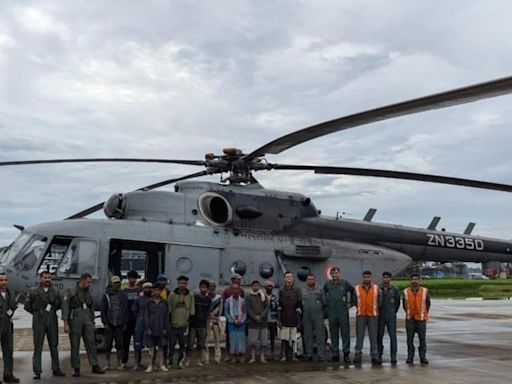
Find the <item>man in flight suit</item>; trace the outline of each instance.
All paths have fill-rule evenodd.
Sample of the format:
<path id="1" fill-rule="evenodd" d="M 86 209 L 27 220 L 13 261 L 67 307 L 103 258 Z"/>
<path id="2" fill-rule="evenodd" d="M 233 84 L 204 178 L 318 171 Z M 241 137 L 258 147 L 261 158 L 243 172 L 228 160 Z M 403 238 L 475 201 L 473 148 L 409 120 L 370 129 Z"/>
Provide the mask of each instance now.
<path id="1" fill-rule="evenodd" d="M 33 315 L 33 340 L 34 344 L 33 363 L 33 379 L 37 380 L 41 380 L 42 369 L 41 358 L 45 335 L 48 340 L 48 345 L 50 350 L 53 376 L 61 377 L 65 376 L 60 367 L 58 349 L 58 320 L 56 312 L 61 306 L 61 300 L 59 292 L 53 287 L 52 280 L 52 275 L 50 271 L 42 271 L 40 275 L 38 286 L 31 290 L 25 302 L 25 310 Z"/>
<path id="2" fill-rule="evenodd" d="M 89 273 L 85 273 L 80 276 L 79 281 L 74 288 L 70 288 L 65 294 L 63 298 L 62 309 L 62 316 L 64 323 L 64 332 L 69 334 L 71 349 L 71 365 L 74 370 L 73 377 L 80 377 L 80 339 L 83 338 L 89 362 L 92 368 L 92 373 L 99 374 L 104 374 L 105 370 L 99 366 L 96 354 L 95 338 L 94 333 L 95 326 L 94 319 L 94 304 L 90 289 L 92 285 L 92 277 Z"/>
<path id="3" fill-rule="evenodd" d="M 306 279 L 307 286 L 302 290 L 303 327 L 303 333 L 305 348 L 305 360 L 312 360 L 314 346 L 316 345 L 317 349 L 318 361 L 323 363 L 325 356 L 325 339 L 324 316 L 324 312 L 327 306 L 327 303 L 324 291 L 316 286 L 316 280 L 314 274 L 309 274 Z"/>
<path id="4" fill-rule="evenodd" d="M 341 269 L 335 266 L 330 269 L 330 274 L 331 280 L 326 282 L 324 286 L 324 290 L 327 298 L 328 314 L 331 342 L 332 353 L 330 361 L 336 362 L 340 360 L 339 351 L 339 344 L 340 330 L 343 344 L 344 364 L 351 364 L 350 355 L 350 333 L 349 310 L 352 305 L 354 288 L 349 282 L 341 278 Z"/>
<path id="5" fill-rule="evenodd" d="M 379 359 L 382 360 L 383 350 L 383 341 L 385 328 L 387 328 L 390 339 L 390 344 L 391 364 L 395 365 L 397 362 L 396 358 L 397 352 L 396 318 L 396 314 L 400 307 L 400 292 L 398 288 L 391 284 L 391 273 L 387 271 L 382 274 L 382 282 L 380 285 L 382 301 L 379 315 L 378 336 L 378 343 Z"/>
<path id="6" fill-rule="evenodd" d="M 2 272 L 0 274 L 0 340 L 2 351 L 2 356 L 4 363 L 3 381 L 9 383 L 19 383 L 20 379 L 13 375 L 13 326 L 12 317 L 17 307 L 14 296 L 7 286 L 8 284 L 8 278 L 6 273 Z"/>

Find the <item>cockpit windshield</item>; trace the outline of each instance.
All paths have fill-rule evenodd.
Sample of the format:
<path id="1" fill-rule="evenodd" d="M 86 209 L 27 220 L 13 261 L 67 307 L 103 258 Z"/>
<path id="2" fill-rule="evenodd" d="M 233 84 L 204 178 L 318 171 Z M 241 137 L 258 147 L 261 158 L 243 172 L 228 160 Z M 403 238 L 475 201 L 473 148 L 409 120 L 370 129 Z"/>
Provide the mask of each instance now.
<path id="1" fill-rule="evenodd" d="M 48 240 L 47 237 L 35 234 L 30 239 L 27 243 L 13 260 L 14 267 L 18 270 L 23 271 L 28 271 L 33 269 L 40 258 Z"/>
<path id="2" fill-rule="evenodd" d="M 30 238 L 34 234 L 26 232 L 22 232 L 22 233 L 18 235 L 14 241 L 0 254 L 0 264 L 10 264 L 14 258 L 26 244 Z"/>
<path id="3" fill-rule="evenodd" d="M 46 246 L 48 238 L 40 235 L 24 232 L 23 231 L 15 240 L 0 256 L 0 263 L 7 265 L 12 265 L 17 269 L 23 271 L 31 270 L 36 264 L 42 254 L 42 252 Z"/>

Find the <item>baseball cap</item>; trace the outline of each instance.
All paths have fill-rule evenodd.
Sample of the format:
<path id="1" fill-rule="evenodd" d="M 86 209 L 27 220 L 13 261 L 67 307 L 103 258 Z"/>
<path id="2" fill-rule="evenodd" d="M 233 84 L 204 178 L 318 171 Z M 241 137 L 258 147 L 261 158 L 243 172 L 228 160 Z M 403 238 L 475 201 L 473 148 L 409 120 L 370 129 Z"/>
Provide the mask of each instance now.
<path id="1" fill-rule="evenodd" d="M 121 282 L 121 278 L 119 276 L 115 275 L 113 277 L 112 275 L 111 282 L 112 283 L 119 283 Z"/>

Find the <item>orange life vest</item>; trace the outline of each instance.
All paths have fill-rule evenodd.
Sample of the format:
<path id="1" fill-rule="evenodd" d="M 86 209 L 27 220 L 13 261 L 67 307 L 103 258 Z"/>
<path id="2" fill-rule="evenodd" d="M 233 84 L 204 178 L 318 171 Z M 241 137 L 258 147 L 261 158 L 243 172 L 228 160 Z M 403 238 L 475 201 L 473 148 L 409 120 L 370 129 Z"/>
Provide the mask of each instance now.
<path id="1" fill-rule="evenodd" d="M 379 296 L 379 286 L 373 283 L 368 291 L 365 290 L 362 284 L 360 284 L 355 287 L 355 291 L 357 299 L 357 316 L 364 316 L 375 317 L 379 315 L 379 304 L 378 300 Z"/>
<path id="2" fill-rule="evenodd" d="M 409 288 L 404 289 L 404 308 L 406 312 L 406 319 L 409 320 L 414 319 L 418 321 L 424 321 L 428 320 L 427 298 L 428 296 L 428 288 L 423 287 L 419 287 L 415 295 L 413 288 L 407 287 Z"/>

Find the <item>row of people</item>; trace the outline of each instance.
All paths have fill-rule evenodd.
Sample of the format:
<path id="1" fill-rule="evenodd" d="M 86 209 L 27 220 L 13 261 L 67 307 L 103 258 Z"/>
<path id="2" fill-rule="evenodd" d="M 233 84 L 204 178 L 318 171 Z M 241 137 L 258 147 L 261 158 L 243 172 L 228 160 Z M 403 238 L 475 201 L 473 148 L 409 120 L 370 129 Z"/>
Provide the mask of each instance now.
<path id="1" fill-rule="evenodd" d="M 339 339 L 341 334 L 344 363 L 350 364 L 350 332 L 349 311 L 351 307 L 356 307 L 356 343 L 353 363 L 357 364 L 361 363 L 363 346 L 366 330 L 368 330 L 372 363 L 378 365 L 382 363 L 384 333 L 387 328 L 390 339 L 390 360 L 393 365 L 397 363 L 397 340 L 396 336 L 397 316 L 401 301 L 400 291 L 391 282 L 391 272 L 383 272 L 381 286 L 372 283 L 372 274 L 369 270 L 363 273 L 362 282 L 354 287 L 348 281 L 341 279 L 341 270 L 338 266 L 330 269 L 331 280 L 324 284 L 323 288 L 317 287 L 315 275 L 311 274 L 306 277 L 306 288 L 300 289 L 294 285 L 294 274 L 290 272 L 284 273 L 284 285 L 277 297 L 273 295 L 273 282 L 265 282 L 266 293 L 261 289 L 259 281 L 253 281 L 248 295 L 244 298 L 239 279 L 235 278 L 230 289 L 231 297 L 226 300 L 225 311 L 228 328 L 229 344 L 227 348 L 234 358 L 240 360 L 245 351 L 245 335 L 244 326 L 248 327 L 248 341 L 251 357 L 249 361 L 255 361 L 255 347 L 260 347 L 260 359 L 265 362 L 264 352 L 269 331 L 271 343 L 271 355 L 277 327 L 281 344 L 281 360 L 294 359 L 294 346 L 299 328 L 301 333 L 305 360 L 312 360 L 315 349 L 318 361 L 325 360 L 326 338 L 324 319 L 328 319 L 331 344 L 331 354 L 330 361 L 340 361 Z M 419 276 L 415 274 L 410 277 L 410 286 L 403 291 L 403 305 L 406 316 L 406 324 L 408 355 L 406 362 L 412 364 L 415 356 L 414 337 L 417 333 L 420 341 L 419 355 L 421 364 L 429 364 L 426 355 L 426 323 L 430 306 L 430 300 L 427 288 L 419 287 Z M 273 300 L 277 309 L 268 321 L 267 314 L 271 309 Z M 263 305 L 265 296 L 268 300 L 268 305 Z"/>
<path id="2" fill-rule="evenodd" d="M 232 284 L 225 289 L 221 295 L 217 294 L 215 282 L 201 281 L 195 296 L 188 288 L 188 278 L 180 275 L 177 287 L 173 292 L 166 288 L 167 278 L 162 274 L 156 283 L 145 281 L 137 285 L 138 274 L 132 270 L 128 275 L 128 287 L 122 290 L 120 276 L 113 276 L 102 300 L 101 316 L 107 338 L 106 348 L 107 370 L 111 365 L 111 352 L 115 342 L 118 369 L 126 369 L 130 341 L 133 336 L 135 353 L 135 369 L 141 369 L 142 351 L 147 346 L 150 352 L 150 362 L 146 370 L 150 372 L 157 367 L 164 371 L 173 365 L 176 342 L 179 346 L 178 366 L 189 365 L 189 351 L 195 344 L 200 352 L 199 366 L 209 363 L 207 341 L 210 334 L 214 342 L 214 362 L 220 363 L 221 315 L 226 317 L 226 350 L 230 361 L 241 361 L 246 353 L 246 343 L 249 350 L 249 362 L 259 361 L 266 362 L 266 349 L 270 340 L 270 357 L 273 358 L 277 337 L 281 340 L 281 360 L 296 359 L 293 350 L 299 328 L 303 339 L 304 359 L 311 360 L 315 349 L 320 362 L 325 358 L 325 339 L 324 318 L 328 318 L 331 343 L 331 361 L 340 361 L 339 335 L 343 342 L 344 363 L 350 363 L 350 334 L 349 309 L 353 306 L 357 307 L 356 324 L 356 342 L 354 363 L 361 363 L 365 329 L 369 333 L 372 362 L 379 365 L 382 360 L 384 329 L 389 331 L 391 351 L 391 363 L 396 363 L 396 314 L 400 305 L 400 292 L 391 283 L 391 273 L 384 272 L 381 287 L 372 283 L 371 271 L 364 272 L 362 283 L 354 287 L 341 277 L 341 268 L 335 267 L 330 270 L 331 278 L 322 289 L 317 287 L 314 274 L 307 276 L 306 287 L 301 290 L 295 286 L 293 273 L 284 273 L 284 285 L 276 295 L 273 282 L 267 280 L 262 288 L 259 281 L 253 281 L 247 296 L 241 286 L 241 275 L 232 275 Z M 57 347 L 58 339 L 57 310 L 61 308 L 65 331 L 70 337 L 73 376 L 80 376 L 79 342 L 83 338 L 92 373 L 104 373 L 97 360 L 94 338 L 95 325 L 93 300 L 90 291 L 92 275 L 83 274 L 76 286 L 61 296 L 51 283 L 52 275 L 48 272 L 42 272 L 38 286 L 26 297 L 25 309 L 33 315 L 34 347 L 33 365 L 34 379 L 41 379 L 41 353 L 46 336 L 51 354 L 53 376 L 65 376 L 60 367 Z M 408 352 L 407 363 L 412 363 L 414 356 L 413 334 L 418 333 L 420 340 L 419 354 L 422 363 L 427 365 L 425 336 L 430 302 L 427 289 L 419 286 L 419 276 L 411 275 L 411 288 L 404 290 Z M 0 278 L 1 341 L 4 359 L 4 382 L 18 382 L 12 371 L 12 315 L 17 306 L 7 287 L 7 274 L 1 273 Z"/>

